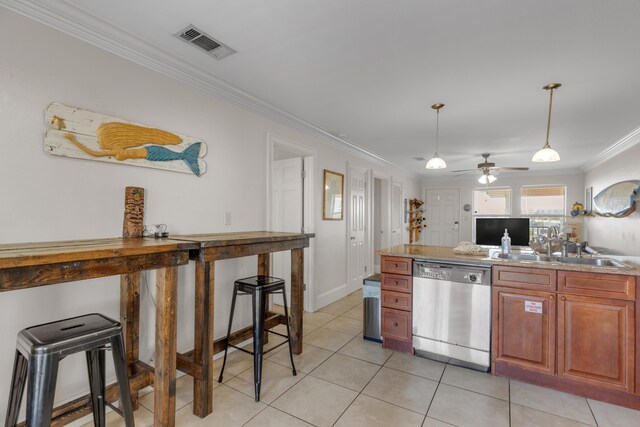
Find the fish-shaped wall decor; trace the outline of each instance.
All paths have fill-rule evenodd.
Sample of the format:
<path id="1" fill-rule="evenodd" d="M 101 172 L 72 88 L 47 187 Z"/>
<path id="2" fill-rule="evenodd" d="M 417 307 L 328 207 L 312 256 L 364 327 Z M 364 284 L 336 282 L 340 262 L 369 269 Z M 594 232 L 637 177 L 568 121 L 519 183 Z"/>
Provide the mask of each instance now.
<path id="1" fill-rule="evenodd" d="M 57 103 L 51 103 L 46 110 L 47 129 L 44 140 L 45 151 L 54 155 L 168 170 L 200 176 L 206 172 L 206 164 L 203 158 L 206 154 L 207 146 L 201 140 L 150 127 L 133 123 L 117 118 Z"/>

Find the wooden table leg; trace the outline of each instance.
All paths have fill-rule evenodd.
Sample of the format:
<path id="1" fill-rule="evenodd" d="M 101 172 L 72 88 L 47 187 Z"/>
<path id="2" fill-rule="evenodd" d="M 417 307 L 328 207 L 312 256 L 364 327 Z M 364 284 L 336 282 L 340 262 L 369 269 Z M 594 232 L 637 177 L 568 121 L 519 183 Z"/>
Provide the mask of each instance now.
<path id="1" fill-rule="evenodd" d="M 291 250 L 291 321 L 290 328 L 292 337 L 293 352 L 296 354 L 301 354 L 303 345 L 303 324 L 304 298 L 304 280 L 303 276 L 304 268 L 304 254 L 301 248 Z"/>
<path id="2" fill-rule="evenodd" d="M 270 254 L 268 253 L 258 254 L 258 263 L 257 274 L 261 275 L 270 276 Z M 267 314 L 270 304 L 270 296 L 266 294 L 265 299 L 265 303 L 267 310 L 266 309 Z M 264 332 L 263 343 L 267 344 L 269 340 L 269 332 Z M 265 320 L 267 315 L 265 313 Z"/>
<path id="3" fill-rule="evenodd" d="M 130 377 L 134 375 L 134 363 L 139 359 L 139 326 L 140 304 L 140 272 L 120 275 L 120 321 L 123 328 L 123 332 L 128 373 Z M 134 390 L 131 394 L 133 409 L 137 410 L 139 405 L 138 396 L 138 392 Z"/>
<path id="4" fill-rule="evenodd" d="M 154 409 L 154 426 L 173 427 L 175 423 L 176 365 L 176 310 L 177 288 L 177 267 L 169 267 L 157 270 L 156 289 L 156 315 L 155 348 L 155 377 L 154 388 L 155 392 Z"/>
<path id="5" fill-rule="evenodd" d="M 200 378 L 194 378 L 194 400 L 193 413 L 197 416 L 204 418 L 213 411 L 213 352 L 214 310 L 214 262 L 196 260 L 195 308 L 195 330 L 193 359 L 195 364 L 201 367 L 202 374 Z"/>

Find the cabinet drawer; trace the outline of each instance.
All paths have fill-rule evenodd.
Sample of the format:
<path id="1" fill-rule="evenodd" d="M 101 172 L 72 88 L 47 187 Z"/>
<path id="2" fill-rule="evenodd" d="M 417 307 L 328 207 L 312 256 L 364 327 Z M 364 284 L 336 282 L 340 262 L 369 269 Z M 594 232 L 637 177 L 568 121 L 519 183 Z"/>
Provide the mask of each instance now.
<path id="1" fill-rule="evenodd" d="M 383 256 L 381 261 L 382 263 L 381 269 L 382 273 L 389 273 L 403 275 L 412 275 L 412 258 L 394 257 Z"/>
<path id="2" fill-rule="evenodd" d="M 412 307 L 412 295 L 408 293 L 404 293 L 389 291 L 383 291 L 381 305 L 385 307 L 394 309 L 411 311 Z"/>
<path id="3" fill-rule="evenodd" d="M 381 289 L 384 291 L 391 291 L 408 293 L 412 293 L 412 276 L 406 276 L 387 274 L 383 274 L 382 277 Z"/>
<path id="4" fill-rule="evenodd" d="M 411 332 L 411 312 L 396 310 L 383 307 L 382 310 L 382 333 L 383 339 L 389 338 L 397 340 L 411 341 L 412 337 Z"/>
<path id="5" fill-rule="evenodd" d="M 493 284 L 498 286 L 543 291 L 556 291 L 556 270 L 534 268 L 503 266 L 493 266 Z"/>
<path id="6" fill-rule="evenodd" d="M 616 299 L 628 300 L 633 301 L 636 297 L 635 276 L 620 275 L 600 273 L 592 273 L 569 271 L 558 271 L 558 292 L 589 296 L 593 296 Z"/>

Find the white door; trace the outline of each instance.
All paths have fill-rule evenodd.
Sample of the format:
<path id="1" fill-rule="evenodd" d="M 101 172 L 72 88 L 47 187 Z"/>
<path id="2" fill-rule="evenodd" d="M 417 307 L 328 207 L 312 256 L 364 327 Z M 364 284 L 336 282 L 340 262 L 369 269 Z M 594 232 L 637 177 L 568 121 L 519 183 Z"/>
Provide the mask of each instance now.
<path id="1" fill-rule="evenodd" d="M 300 233 L 303 225 L 303 159 L 299 157 L 289 159 L 272 161 L 272 211 L 273 231 L 284 232 L 293 232 Z M 290 292 L 291 260 L 290 251 L 272 253 L 271 275 L 285 279 L 287 287 L 287 300 L 290 305 Z M 282 304 L 282 297 L 277 294 L 274 298 L 274 303 Z"/>
<path id="2" fill-rule="evenodd" d="M 402 195 L 402 183 L 392 181 L 392 207 L 391 211 L 392 229 L 391 244 L 394 246 L 402 244 L 402 230 L 404 209 Z"/>
<path id="3" fill-rule="evenodd" d="M 459 243 L 459 189 L 428 189 L 426 192 L 425 215 L 426 219 L 426 245 L 454 247 Z"/>
<path id="4" fill-rule="evenodd" d="M 348 290 L 349 293 L 361 288 L 363 280 L 366 276 L 366 261 L 367 257 L 365 237 L 366 231 L 365 192 L 365 171 L 353 168 L 349 168 L 348 174 L 349 178 L 349 231 L 348 235 L 349 241 L 348 266 L 349 277 Z"/>

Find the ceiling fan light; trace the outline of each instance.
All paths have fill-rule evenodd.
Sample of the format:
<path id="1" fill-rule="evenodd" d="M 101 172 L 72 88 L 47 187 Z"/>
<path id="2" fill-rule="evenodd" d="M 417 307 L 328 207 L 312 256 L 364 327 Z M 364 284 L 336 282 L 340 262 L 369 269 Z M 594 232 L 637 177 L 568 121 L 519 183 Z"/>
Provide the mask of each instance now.
<path id="1" fill-rule="evenodd" d="M 426 165 L 426 169 L 442 169 L 446 168 L 446 162 L 435 153 L 433 158 L 432 158 L 428 161 Z"/>
<path id="2" fill-rule="evenodd" d="M 491 175 L 482 175 L 478 180 L 479 183 L 482 184 L 490 184 L 496 181 L 497 179 L 495 176 Z"/>
<path id="3" fill-rule="evenodd" d="M 558 152 L 553 149 L 550 145 L 546 144 L 542 149 L 536 152 L 532 158 L 532 162 L 555 162 L 560 160 L 560 156 Z"/>
<path id="4" fill-rule="evenodd" d="M 496 181 L 497 179 L 495 176 L 489 173 L 481 175 L 478 181 L 481 184 L 490 184 Z"/>

